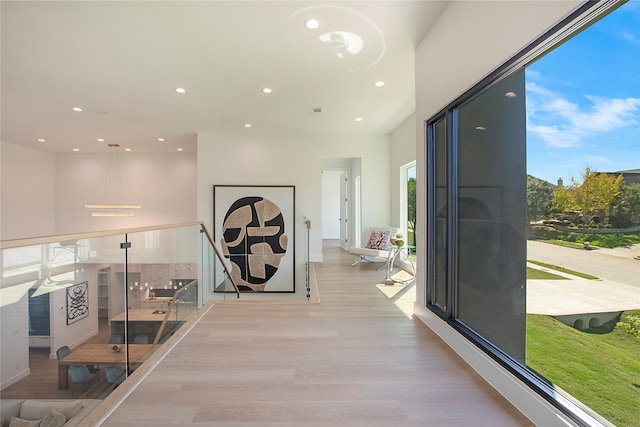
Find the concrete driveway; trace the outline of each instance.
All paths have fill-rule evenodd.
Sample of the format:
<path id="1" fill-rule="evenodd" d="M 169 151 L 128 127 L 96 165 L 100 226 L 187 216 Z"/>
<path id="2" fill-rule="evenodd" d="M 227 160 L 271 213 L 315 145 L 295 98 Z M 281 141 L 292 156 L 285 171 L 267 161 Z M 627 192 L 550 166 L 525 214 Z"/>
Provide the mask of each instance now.
<path id="1" fill-rule="evenodd" d="M 547 269 L 531 264 L 529 266 L 567 277 L 570 280 L 527 280 L 527 312 L 533 314 L 542 314 L 555 316 L 588 313 L 614 312 L 635 309 L 640 309 L 640 260 L 633 259 L 640 254 L 640 244 L 625 248 L 588 250 L 576 249 L 529 240 L 527 259 L 539 261 L 592 275 L 601 278 L 597 280 L 589 280 Z"/>

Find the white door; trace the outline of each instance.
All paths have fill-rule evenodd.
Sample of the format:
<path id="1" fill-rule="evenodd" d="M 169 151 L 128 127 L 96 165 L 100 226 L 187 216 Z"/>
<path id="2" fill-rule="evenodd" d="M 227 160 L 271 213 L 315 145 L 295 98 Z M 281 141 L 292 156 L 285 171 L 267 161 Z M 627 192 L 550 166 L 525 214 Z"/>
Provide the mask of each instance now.
<path id="1" fill-rule="evenodd" d="M 341 171 L 323 171 L 322 176 L 322 239 L 340 240 L 340 180 Z"/>
<path id="2" fill-rule="evenodd" d="M 348 238 L 348 217 L 347 213 L 348 201 L 347 195 L 348 193 L 347 189 L 348 183 L 347 172 L 340 173 L 340 244 L 343 249 L 347 250 L 349 245 Z"/>

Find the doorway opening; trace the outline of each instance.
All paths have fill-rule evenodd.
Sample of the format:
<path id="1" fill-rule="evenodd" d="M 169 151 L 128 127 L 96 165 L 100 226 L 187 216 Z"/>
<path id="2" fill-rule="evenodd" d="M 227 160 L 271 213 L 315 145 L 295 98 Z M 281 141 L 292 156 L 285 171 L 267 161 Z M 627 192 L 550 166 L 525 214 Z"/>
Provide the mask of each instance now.
<path id="1" fill-rule="evenodd" d="M 360 181 L 360 158 L 329 158 L 323 159 L 322 182 L 322 240 L 335 239 L 339 241 L 339 246 L 346 250 L 357 241 L 359 232 L 358 228 L 360 223 L 359 217 L 360 207 L 359 189 Z"/>

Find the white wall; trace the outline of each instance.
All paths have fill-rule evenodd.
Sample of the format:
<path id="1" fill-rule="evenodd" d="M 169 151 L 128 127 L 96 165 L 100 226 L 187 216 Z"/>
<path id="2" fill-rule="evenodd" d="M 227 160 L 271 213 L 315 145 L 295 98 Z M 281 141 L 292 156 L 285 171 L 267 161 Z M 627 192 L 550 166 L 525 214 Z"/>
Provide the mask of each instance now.
<path id="1" fill-rule="evenodd" d="M 313 222 L 310 237 L 310 258 L 312 262 L 322 260 L 322 214 L 321 201 L 323 157 L 338 158 L 352 158 L 361 157 L 361 166 L 363 202 L 362 226 L 366 229 L 372 226 L 389 223 L 390 217 L 389 201 L 390 145 L 389 135 L 332 135 L 260 134 L 252 132 L 236 133 L 203 133 L 198 135 L 198 220 L 205 222 L 209 230 L 213 230 L 213 185 L 296 185 L 296 291 L 304 292 L 304 264 L 306 260 L 306 230 L 303 223 L 306 216 Z"/>
<path id="2" fill-rule="evenodd" d="M 1 239 L 5 240 L 145 226 L 182 223 L 196 221 L 197 167 L 196 154 L 185 153 L 153 154 L 120 153 L 121 166 L 128 185 L 128 192 L 143 205 L 135 216 L 127 218 L 105 217 L 90 217 L 90 210 L 83 207 L 86 202 L 98 202 L 104 191 L 107 154 L 54 154 L 6 143 L 1 143 L 2 171 Z"/>
<path id="3" fill-rule="evenodd" d="M 1 189 L 0 208 L 0 240 L 9 240 L 28 237 L 47 236 L 55 234 L 55 223 L 53 213 L 56 203 L 54 171 L 55 167 L 55 156 L 50 153 L 0 141 L 0 157 L 1 161 L 0 174 Z"/>
<path id="4" fill-rule="evenodd" d="M 95 279 L 95 269 L 88 266 L 81 271 L 73 271 L 52 276 L 53 281 L 60 281 L 59 285 L 44 286 L 41 281 L 29 281 L 0 289 L 0 335 L 2 339 L 2 345 L 0 349 L 0 379 L 1 389 L 6 387 L 29 374 L 29 318 L 28 295 L 29 289 L 35 286 L 39 286 L 38 292 L 50 292 L 50 357 L 55 358 L 55 350 L 63 345 L 67 345 L 72 348 L 98 333 L 97 289 Z M 67 312 L 66 289 L 70 284 L 77 284 L 88 280 L 89 315 L 67 326 Z"/>
<path id="5" fill-rule="evenodd" d="M 2 341 L 0 360 L 0 390 L 29 375 L 29 322 L 28 291 L 33 282 L 0 289 L 0 334 Z"/>
<path id="6" fill-rule="evenodd" d="M 392 151 L 391 154 L 391 187 L 392 191 L 391 198 L 391 204 L 393 207 L 391 213 L 391 225 L 401 229 L 404 225 L 400 218 L 401 208 L 400 203 L 401 197 L 400 188 L 400 179 L 404 179 L 404 176 L 401 177 L 400 168 L 416 160 L 416 136 L 415 113 L 402 123 L 399 127 L 395 129 L 391 136 Z"/>
<path id="7" fill-rule="evenodd" d="M 68 277 L 71 283 L 66 285 L 53 287 L 50 296 L 50 329 L 51 357 L 55 357 L 55 350 L 66 344 L 72 349 L 98 333 L 98 296 L 96 278 L 96 269 L 88 266 L 81 271 L 64 274 L 54 278 L 54 280 L 63 280 Z M 67 312 L 66 289 L 70 286 L 84 282 L 88 281 L 88 304 L 89 308 L 87 316 L 68 325 L 67 324 Z"/>
<path id="8" fill-rule="evenodd" d="M 196 155 L 188 153 L 153 154 L 121 153 L 120 158 L 121 169 L 128 185 L 127 193 L 143 206 L 137 210 L 134 217 L 90 217 L 90 210 L 83 207 L 85 202 L 99 202 L 105 185 L 105 166 L 106 154 L 77 154 L 57 154 L 56 159 L 56 193 L 57 201 L 55 215 L 56 221 L 55 234 L 61 234 L 179 223 L 196 221 Z"/>
<path id="9" fill-rule="evenodd" d="M 349 206 L 349 210 L 348 214 L 352 222 L 352 226 L 348 227 L 349 234 L 348 237 L 348 247 L 361 246 L 367 243 L 362 241 L 363 231 L 364 227 L 361 226 L 362 218 L 362 197 L 356 187 L 361 181 L 362 171 L 360 158 L 356 158 L 350 160 L 350 169 L 351 173 L 349 190 L 349 196 L 354 201 Z M 357 227 L 360 229 L 355 229 Z M 366 234 L 368 237 L 368 232 Z"/>

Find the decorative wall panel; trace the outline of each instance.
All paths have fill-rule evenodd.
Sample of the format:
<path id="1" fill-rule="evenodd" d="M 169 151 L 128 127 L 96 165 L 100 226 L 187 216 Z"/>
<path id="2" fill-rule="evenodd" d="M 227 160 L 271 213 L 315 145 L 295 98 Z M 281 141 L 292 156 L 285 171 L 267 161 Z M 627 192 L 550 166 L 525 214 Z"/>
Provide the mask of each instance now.
<path id="1" fill-rule="evenodd" d="M 88 282 L 84 282 L 79 284 L 70 286 L 71 287 L 66 288 L 67 314 L 67 325 L 71 324 L 88 316 L 89 312 L 88 291 Z"/>

